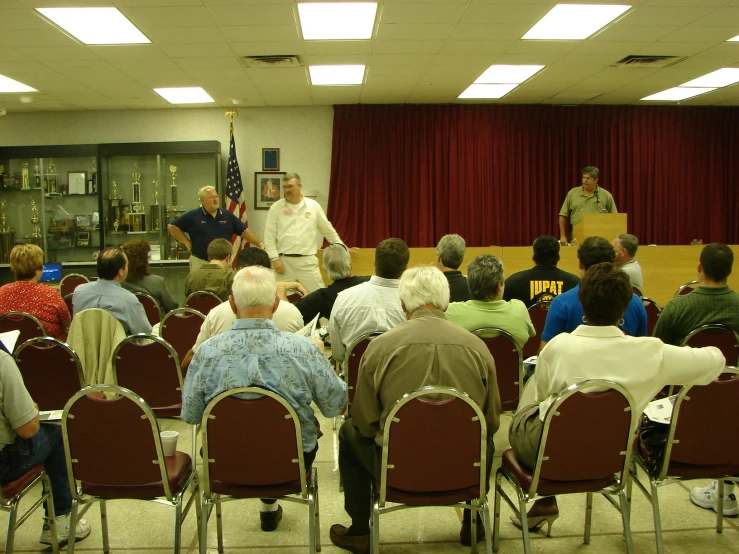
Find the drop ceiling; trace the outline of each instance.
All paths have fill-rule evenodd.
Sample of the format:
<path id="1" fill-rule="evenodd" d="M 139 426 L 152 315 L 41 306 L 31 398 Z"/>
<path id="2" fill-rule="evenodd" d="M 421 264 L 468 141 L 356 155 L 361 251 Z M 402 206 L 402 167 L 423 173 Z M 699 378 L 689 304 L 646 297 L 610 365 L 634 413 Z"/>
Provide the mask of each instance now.
<path id="1" fill-rule="evenodd" d="M 739 0 L 634 0 L 627 14 L 585 41 L 522 41 L 520 37 L 558 2 L 550 0 L 446 0 L 419 2 L 404 0 L 380 0 L 374 38 L 368 41 L 302 41 L 295 0 L 0 0 L 0 73 L 39 90 L 32 94 L 0 94 L 0 100 L 9 112 L 175 108 L 153 92 L 152 88 L 202 86 L 220 106 L 298 106 L 366 103 L 647 104 L 639 99 L 724 67 L 739 67 L 739 42 L 726 42 L 739 34 Z M 120 46 L 84 46 L 37 16 L 34 7 L 117 6 L 153 43 L 148 45 Z M 490 64 L 544 64 L 546 68 L 502 99 L 489 101 L 456 99 Z M 366 64 L 365 84 L 351 87 L 320 87 L 309 84 L 308 64 Z M 686 60 L 667 68 L 612 67 L 615 62 L 630 54 L 686 56 Z M 684 105 L 739 106 L 739 85 L 732 85 L 680 103 Z M 275 68 L 245 68 L 239 57 L 259 55 L 298 55 L 301 66 Z M 576 0 L 580 3 L 607 3 L 603 0 Z"/>

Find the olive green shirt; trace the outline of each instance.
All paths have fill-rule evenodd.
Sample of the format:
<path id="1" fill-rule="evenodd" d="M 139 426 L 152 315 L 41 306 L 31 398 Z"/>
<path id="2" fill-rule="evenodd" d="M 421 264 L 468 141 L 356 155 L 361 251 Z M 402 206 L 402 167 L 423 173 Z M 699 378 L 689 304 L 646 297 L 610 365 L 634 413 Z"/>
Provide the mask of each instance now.
<path id="1" fill-rule="evenodd" d="M 519 300 L 514 299 L 510 301 L 500 300 L 490 302 L 471 300 L 460 302 L 450 303 L 446 312 L 447 319 L 461 326 L 471 332 L 481 328 L 492 327 L 500 329 L 511 334 L 521 349 L 530 337 L 534 337 L 536 333 L 525 304 Z M 499 335 L 497 333 L 483 335 L 487 338 Z"/>
<path id="2" fill-rule="evenodd" d="M 589 195 L 585 194 L 582 186 L 573 188 L 569 191 L 560 210 L 559 215 L 569 218 L 571 227 L 577 224 L 581 221 L 582 214 L 587 213 L 617 213 L 617 209 L 613 198 L 609 192 L 600 187 L 595 188 L 599 195 L 594 194 Z"/>
<path id="3" fill-rule="evenodd" d="M 202 266 L 198 269 L 188 274 L 185 285 L 185 292 L 188 296 L 194 292 L 203 291 L 211 292 L 220 297 L 222 301 L 226 301 L 231 293 L 232 285 L 234 277 L 234 271 L 230 268 L 225 269 L 219 265 L 209 263 Z"/>

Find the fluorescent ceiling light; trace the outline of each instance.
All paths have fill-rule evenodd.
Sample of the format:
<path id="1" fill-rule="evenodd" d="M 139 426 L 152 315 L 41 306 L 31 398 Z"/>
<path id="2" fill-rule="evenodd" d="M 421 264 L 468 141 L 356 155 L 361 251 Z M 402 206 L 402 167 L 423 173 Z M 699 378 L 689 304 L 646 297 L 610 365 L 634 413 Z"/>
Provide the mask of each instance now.
<path id="1" fill-rule="evenodd" d="M 463 92 L 457 97 L 461 99 L 496 99 L 504 96 L 518 86 L 517 84 L 472 84 Z"/>
<path id="2" fill-rule="evenodd" d="M 371 39 L 372 35 L 377 8 L 377 3 L 363 3 L 298 3 L 298 10 L 304 40 L 338 40 Z"/>
<path id="3" fill-rule="evenodd" d="M 365 65 L 318 65 L 316 66 L 309 66 L 309 70 L 312 84 L 328 86 L 333 85 L 361 85 L 364 79 Z"/>
<path id="4" fill-rule="evenodd" d="M 544 65 L 491 65 L 482 75 L 475 80 L 474 84 L 494 84 L 498 83 L 509 84 L 513 83 L 519 84 L 525 81 L 542 69 Z"/>
<path id="5" fill-rule="evenodd" d="M 38 92 L 37 90 L 24 84 L 7 77 L 0 75 L 0 93 L 13 93 L 34 92 Z"/>
<path id="6" fill-rule="evenodd" d="M 739 82 L 739 68 L 724 68 L 720 69 L 680 85 L 682 87 L 724 87 Z"/>
<path id="7" fill-rule="evenodd" d="M 736 36 L 730 39 L 727 40 L 729 41 L 734 41 L 739 42 L 739 35 Z"/>
<path id="8" fill-rule="evenodd" d="M 152 89 L 158 94 L 172 104 L 214 103 L 215 101 L 210 97 L 206 91 L 200 87 L 178 87 L 174 88 L 158 88 Z"/>
<path id="9" fill-rule="evenodd" d="M 642 98 L 643 101 L 678 101 L 693 97 L 713 91 L 716 88 L 697 88 L 676 87 Z"/>
<path id="10" fill-rule="evenodd" d="M 85 44 L 95 45 L 118 44 L 147 44 L 151 41 L 137 29 L 118 9 L 110 7 L 95 7 L 91 8 L 36 8 L 37 11 L 58 26 Z"/>
<path id="11" fill-rule="evenodd" d="M 521 38 L 528 40 L 581 40 L 586 39 L 631 8 L 629 5 L 595 5 L 559 4 L 554 7 Z"/>

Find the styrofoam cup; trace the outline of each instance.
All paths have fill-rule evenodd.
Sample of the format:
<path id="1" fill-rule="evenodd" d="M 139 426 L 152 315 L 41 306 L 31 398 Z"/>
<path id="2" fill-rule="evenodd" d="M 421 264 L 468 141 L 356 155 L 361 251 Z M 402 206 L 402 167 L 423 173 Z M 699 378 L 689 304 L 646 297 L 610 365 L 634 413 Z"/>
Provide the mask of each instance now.
<path id="1" fill-rule="evenodd" d="M 177 449 L 177 444 L 179 433 L 176 431 L 162 431 L 160 434 L 164 456 L 174 456 Z"/>

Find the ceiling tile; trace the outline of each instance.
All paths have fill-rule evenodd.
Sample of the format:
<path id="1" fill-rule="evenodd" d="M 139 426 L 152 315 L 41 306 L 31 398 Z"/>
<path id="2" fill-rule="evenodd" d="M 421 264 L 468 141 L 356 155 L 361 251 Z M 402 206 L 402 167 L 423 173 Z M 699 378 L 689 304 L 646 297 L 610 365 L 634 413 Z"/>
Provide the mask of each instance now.
<path id="1" fill-rule="evenodd" d="M 111 65 L 127 73 L 139 71 L 149 72 L 164 71 L 169 71 L 178 69 L 178 65 L 168 58 L 154 58 L 156 59 L 138 60 L 109 60 Z"/>
<path id="2" fill-rule="evenodd" d="M 490 41 L 468 40 L 450 40 L 445 42 L 439 53 L 442 54 L 497 54 L 505 52 L 509 48 L 514 45 L 517 41 Z"/>
<path id="3" fill-rule="evenodd" d="M 443 24 L 450 23 L 456 23 L 465 11 L 467 6 L 460 4 L 443 4 L 437 3 L 433 4 L 425 3 L 398 3 L 394 4 L 386 4 L 381 15 L 381 23 L 386 24 L 403 23 L 418 24 L 439 23 Z"/>
<path id="4" fill-rule="evenodd" d="M 25 9 L 0 9 L 0 29 L 32 30 L 49 29 L 49 23 L 37 15 L 33 10 Z M 4 0 L 1 5 L 5 8 L 6 4 Z"/>
<path id="5" fill-rule="evenodd" d="M 305 53 L 309 55 L 314 54 L 336 54 L 340 53 L 353 54 L 366 54 L 371 53 L 373 41 L 357 40 L 355 41 L 300 41 Z"/>
<path id="6" fill-rule="evenodd" d="M 193 6 L 200 6 L 203 4 L 202 0 L 113 0 L 114 4 L 119 8 L 132 7 L 170 7 Z"/>
<path id="7" fill-rule="evenodd" d="M 141 45 L 112 45 L 86 46 L 87 50 L 94 53 L 101 58 L 110 60 L 114 60 L 118 59 L 123 60 L 148 59 L 153 58 L 163 58 L 167 56 L 159 47 L 153 44 L 145 44 Z"/>
<path id="8" fill-rule="evenodd" d="M 53 28 L 30 31 L 21 29 L 5 29 L 0 35 L 0 41 L 12 47 L 73 46 L 82 44 Z"/>
<path id="9" fill-rule="evenodd" d="M 368 74 L 374 78 L 389 79 L 401 77 L 412 77 L 419 78 L 427 72 L 427 67 L 413 66 L 373 66 L 368 67 Z"/>
<path id="10" fill-rule="evenodd" d="M 129 73 L 130 77 L 139 83 L 149 88 L 176 87 L 196 86 L 197 84 L 189 74 L 184 71 L 177 69 L 178 70 L 159 71 L 131 70 Z"/>
<path id="11" fill-rule="evenodd" d="M 148 29 L 156 28 L 179 27 L 194 27 L 215 26 L 215 22 L 209 13 L 207 8 L 203 6 L 179 6 L 175 7 L 137 7 L 120 9 L 130 20 L 146 33 Z"/>
<path id="12" fill-rule="evenodd" d="M 311 55 L 305 56 L 304 61 L 305 65 L 368 65 L 370 58 L 370 54 L 364 54 L 359 55 L 353 54 L 348 54 L 344 55 L 338 54 L 332 55 Z"/>
<path id="13" fill-rule="evenodd" d="M 455 28 L 450 38 L 452 40 L 489 40 L 493 41 L 510 40 L 517 40 L 521 38 L 528 29 L 527 25 L 471 24 L 459 24 Z"/>
<path id="14" fill-rule="evenodd" d="M 496 54 L 468 54 L 464 55 L 454 54 L 439 54 L 434 58 L 432 66 L 446 66 L 469 65 L 479 66 L 485 69 L 497 61 L 498 55 Z"/>
<path id="15" fill-rule="evenodd" d="M 230 42 L 251 42 L 258 41 L 273 42 L 296 41 L 299 39 L 296 25 L 266 25 L 264 26 L 223 26 L 219 28 L 225 39 Z"/>
<path id="16" fill-rule="evenodd" d="M 371 65 L 378 66 L 388 65 L 405 66 L 426 66 L 431 64 L 435 58 L 435 54 L 402 54 L 398 55 L 390 54 L 375 54 L 373 53 L 371 57 Z"/>
<path id="17" fill-rule="evenodd" d="M 532 26 L 550 10 L 551 6 L 532 4 L 527 2 L 518 4 L 485 4 L 479 3 L 470 5 L 461 19 L 460 23 L 477 24 L 508 24 Z"/>
<path id="18" fill-rule="evenodd" d="M 250 79 L 261 91 L 262 87 L 297 86 L 307 85 L 307 69 L 301 67 L 297 68 L 252 68 L 247 70 L 247 74 Z"/>
<path id="19" fill-rule="evenodd" d="M 295 24 L 295 17 L 292 5 L 273 5 L 265 3 L 264 5 L 220 6 L 217 5 L 208 7 L 208 10 L 218 26 L 231 26 L 235 25 L 242 26 L 267 25 L 288 25 Z"/>
<path id="20" fill-rule="evenodd" d="M 311 86 L 310 92 L 313 104 L 318 105 L 347 104 L 355 104 L 359 102 L 363 86 L 329 87 Z"/>
<path id="21" fill-rule="evenodd" d="M 302 41 L 292 41 L 290 42 L 235 42 L 230 44 L 231 48 L 237 55 L 242 56 L 279 55 L 304 55 L 306 50 Z M 368 53 L 370 48 L 366 48 L 364 52 L 358 52 L 344 51 L 338 49 L 327 52 L 314 52 L 317 54 L 353 53 Z"/>
<path id="22" fill-rule="evenodd" d="M 665 36 L 660 39 L 665 42 L 700 42 L 718 44 L 736 36 L 739 29 L 739 24 L 733 27 L 720 26 L 713 26 L 697 27 L 695 26 L 685 27 Z"/>
<path id="23" fill-rule="evenodd" d="M 95 53 L 82 46 L 73 46 L 69 47 L 26 47 L 18 49 L 23 53 L 40 62 L 44 62 L 49 65 L 53 66 L 53 61 L 64 60 L 73 60 L 100 59 Z"/>
<path id="24" fill-rule="evenodd" d="M 444 41 L 440 40 L 423 41 L 417 40 L 376 40 L 371 43 L 373 54 L 435 54 L 439 52 L 444 44 Z"/>
<path id="25" fill-rule="evenodd" d="M 15 49 L 6 46 L 0 45 L 0 62 L 7 61 L 30 61 L 31 57 L 28 56 Z"/>
<path id="26" fill-rule="evenodd" d="M 160 48 L 165 54 L 173 58 L 177 58 L 188 57 L 192 58 L 205 57 L 221 57 L 232 56 L 233 52 L 228 44 L 223 42 L 211 44 L 172 44 L 164 45 Z"/>
<path id="27" fill-rule="evenodd" d="M 616 24 L 604 30 L 591 38 L 593 42 L 610 41 L 642 42 L 646 40 L 655 41 L 667 36 L 679 29 L 679 26 L 634 26 L 620 25 Z"/>
<path id="28" fill-rule="evenodd" d="M 199 69 L 211 69 L 232 70 L 241 70 L 243 67 L 239 61 L 237 56 L 233 55 L 227 57 L 199 58 L 175 58 L 174 60 L 184 71 Z"/>
<path id="29" fill-rule="evenodd" d="M 683 43 L 675 42 L 657 42 L 631 52 L 632 54 L 647 55 L 653 55 L 690 56 L 695 55 L 711 47 L 704 43 L 693 43 L 687 42 Z"/>
<path id="30" fill-rule="evenodd" d="M 218 27 L 201 27 L 171 27 L 153 28 L 147 31 L 148 38 L 157 45 L 172 44 L 196 44 L 226 42 Z"/>
<path id="31" fill-rule="evenodd" d="M 387 24 L 381 23 L 378 28 L 377 34 L 377 38 L 383 40 L 444 40 L 448 38 L 454 29 L 454 24 Z"/>
<path id="32" fill-rule="evenodd" d="M 650 45 L 656 44 L 650 40 L 635 42 L 611 42 L 586 40 L 576 46 L 576 48 L 570 52 L 579 55 L 593 55 L 610 56 L 615 62 L 626 56 L 635 53 L 642 48 L 648 50 Z"/>
<path id="33" fill-rule="evenodd" d="M 703 5 L 688 7 L 673 6 L 657 7 L 646 7 L 640 6 L 633 9 L 617 22 L 618 25 L 635 26 L 633 25 L 646 26 L 668 26 L 670 25 L 681 26 L 687 25 L 708 14 L 716 9 L 715 7 Z"/>
<path id="34" fill-rule="evenodd" d="M 738 25 L 734 28 L 739 28 L 739 6 L 735 7 L 721 7 L 715 10 L 694 22 L 696 26 L 708 26 L 723 27 L 732 22 Z"/>

